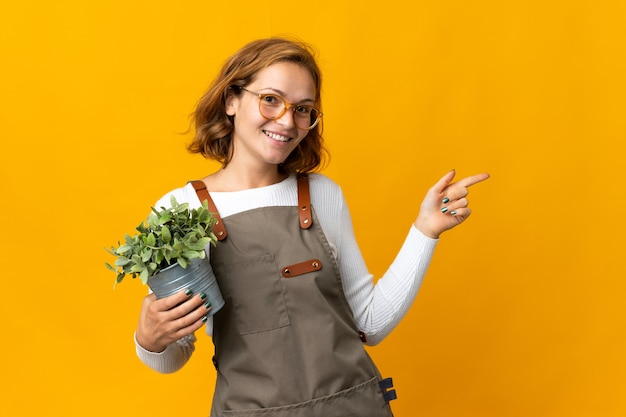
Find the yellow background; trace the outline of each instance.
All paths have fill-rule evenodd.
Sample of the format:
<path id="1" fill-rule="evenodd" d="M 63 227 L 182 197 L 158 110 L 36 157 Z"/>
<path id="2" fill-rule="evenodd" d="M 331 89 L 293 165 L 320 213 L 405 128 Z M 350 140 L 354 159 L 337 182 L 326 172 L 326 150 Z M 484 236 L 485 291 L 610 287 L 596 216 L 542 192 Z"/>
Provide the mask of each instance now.
<path id="1" fill-rule="evenodd" d="M 443 174 L 454 167 L 461 177 L 487 170 L 493 179 L 472 188 L 473 215 L 465 225 L 443 236 L 420 294 L 410 313 L 387 340 L 370 350 L 384 375 L 393 377 L 400 398 L 392 403 L 397 416 L 626 416 L 626 345 L 624 243 L 626 204 L 623 169 L 626 117 L 626 4 L 621 0 L 437 1 L 305 2 L 175 1 L 5 1 L 0 12 L 1 249 L 2 256 L 0 349 L 2 354 L 0 416 L 207 416 L 214 378 L 209 337 L 201 337 L 194 358 L 180 373 L 164 376 L 151 371 L 136 360 L 132 337 L 145 287 L 131 280 L 112 291 L 113 275 L 102 266 L 112 258 L 103 250 L 132 230 L 162 193 L 215 170 L 215 165 L 186 153 L 188 115 L 226 57 L 248 41 L 272 35 L 298 36 L 316 47 L 324 74 L 325 136 L 333 158 L 325 173 L 343 185 L 366 263 L 378 277 L 392 260 L 418 210 L 423 193 Z"/>

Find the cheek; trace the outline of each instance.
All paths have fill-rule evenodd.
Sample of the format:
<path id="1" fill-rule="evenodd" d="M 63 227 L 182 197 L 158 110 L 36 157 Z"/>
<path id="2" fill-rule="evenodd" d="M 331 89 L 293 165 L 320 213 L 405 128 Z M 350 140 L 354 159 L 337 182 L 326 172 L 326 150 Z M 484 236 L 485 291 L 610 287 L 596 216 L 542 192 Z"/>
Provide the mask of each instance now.
<path id="1" fill-rule="evenodd" d="M 295 142 L 295 146 L 298 146 L 302 141 L 307 140 L 308 133 L 310 133 L 307 131 L 302 133 L 301 134 L 299 130 L 299 135 L 296 140 Z"/>
<path id="2" fill-rule="evenodd" d="M 259 113 L 258 110 L 252 109 L 245 109 L 239 108 L 234 118 L 234 123 L 235 129 L 251 130 L 251 129 L 255 130 L 267 122 Z"/>

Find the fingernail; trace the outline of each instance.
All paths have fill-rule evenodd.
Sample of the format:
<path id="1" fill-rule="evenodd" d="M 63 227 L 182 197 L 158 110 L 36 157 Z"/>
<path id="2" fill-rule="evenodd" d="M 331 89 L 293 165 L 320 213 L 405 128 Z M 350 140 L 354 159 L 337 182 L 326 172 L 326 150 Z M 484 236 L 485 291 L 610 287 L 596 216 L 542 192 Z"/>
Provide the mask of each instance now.
<path id="1" fill-rule="evenodd" d="M 186 295 L 189 296 L 193 293 L 192 292 L 190 289 L 187 289 L 185 292 Z"/>
<path id="2" fill-rule="evenodd" d="M 202 323 L 203 321 L 205 324 L 208 319 L 207 315 L 206 317 L 205 315 L 202 319 Z"/>
<path id="3" fill-rule="evenodd" d="M 442 203 L 445 204 L 449 202 L 451 200 L 447 197 L 445 197 L 442 199 Z"/>
<path id="4" fill-rule="evenodd" d="M 200 296 L 200 297 L 202 300 L 206 299 L 207 295 L 204 293 L 203 292 Z"/>
<path id="5" fill-rule="evenodd" d="M 211 306 L 211 303 L 210 302 L 206 302 L 205 305 L 205 306 L 208 310 Z"/>
<path id="6" fill-rule="evenodd" d="M 447 207 L 443 207 L 441 210 L 442 213 L 446 213 L 448 210 L 448 208 Z"/>
<path id="7" fill-rule="evenodd" d="M 450 214 L 454 216 L 455 215 L 458 213 L 455 211 L 451 211 Z"/>

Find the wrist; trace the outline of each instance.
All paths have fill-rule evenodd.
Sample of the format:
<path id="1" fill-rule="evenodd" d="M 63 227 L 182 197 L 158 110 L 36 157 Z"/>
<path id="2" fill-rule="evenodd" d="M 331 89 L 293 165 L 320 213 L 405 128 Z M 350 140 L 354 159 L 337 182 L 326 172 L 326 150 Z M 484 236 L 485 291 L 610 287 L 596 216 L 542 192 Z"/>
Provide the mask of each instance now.
<path id="1" fill-rule="evenodd" d="M 136 345 L 140 348 L 148 352 L 153 353 L 162 353 L 168 346 L 161 346 L 157 344 L 150 343 L 141 336 L 139 332 L 135 332 L 135 337 L 134 335 Z"/>
<path id="2" fill-rule="evenodd" d="M 436 231 L 432 230 L 427 223 L 423 221 L 418 217 L 418 219 L 414 222 L 414 226 L 424 235 L 429 238 L 434 239 L 439 239 L 441 233 Z"/>

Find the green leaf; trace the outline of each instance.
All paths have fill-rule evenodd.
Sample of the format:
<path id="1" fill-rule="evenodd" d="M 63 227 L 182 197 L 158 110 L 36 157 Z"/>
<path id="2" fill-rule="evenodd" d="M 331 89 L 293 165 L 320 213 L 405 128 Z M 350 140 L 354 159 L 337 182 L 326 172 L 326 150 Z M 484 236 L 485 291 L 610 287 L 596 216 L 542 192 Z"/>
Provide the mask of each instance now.
<path id="1" fill-rule="evenodd" d="M 132 251 L 132 245 L 128 244 L 124 244 L 126 245 L 122 245 L 115 250 L 115 253 L 118 254 L 122 255 Z"/>
<path id="2" fill-rule="evenodd" d="M 143 269 L 145 270 L 141 271 L 140 275 L 139 275 L 141 280 L 144 285 L 148 283 L 147 282 L 149 277 L 149 272 L 147 269 Z"/>
<path id="3" fill-rule="evenodd" d="M 159 226 L 169 222 L 172 218 L 170 214 L 171 213 L 164 212 L 166 213 L 160 213 L 158 219 L 158 224 Z"/>
<path id="4" fill-rule="evenodd" d="M 205 243 L 201 241 L 200 241 L 196 243 L 191 243 L 187 245 L 187 248 L 191 250 L 198 251 L 202 251 L 208 243 L 208 241 Z"/>
<path id="5" fill-rule="evenodd" d="M 161 237 L 164 243 L 166 243 L 166 244 L 170 242 L 172 238 L 171 233 L 167 225 L 163 225 L 161 232 Z"/>
<path id="6" fill-rule="evenodd" d="M 209 215 L 208 211 L 201 210 L 198 214 L 198 222 L 201 223 L 205 223 L 209 222 L 210 218 L 210 213 Z"/>
<path id="7" fill-rule="evenodd" d="M 152 256 L 153 250 L 150 248 L 148 248 L 144 250 L 141 258 L 143 262 L 146 262 L 150 260 Z"/>
<path id="8" fill-rule="evenodd" d="M 199 258 L 203 252 L 192 250 L 189 251 L 184 251 L 182 255 L 186 258 L 190 259 Z"/>
<path id="9" fill-rule="evenodd" d="M 127 258 L 123 257 L 119 257 L 115 262 L 114 265 L 122 267 L 132 262 L 131 261 L 131 260 Z"/>
<path id="10" fill-rule="evenodd" d="M 160 264 L 165 258 L 165 253 L 163 251 L 157 251 L 153 252 L 153 261 L 158 264 Z"/>

